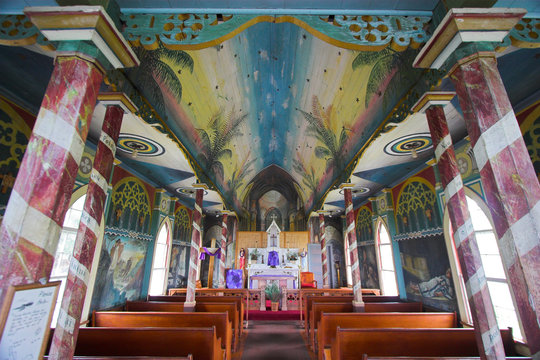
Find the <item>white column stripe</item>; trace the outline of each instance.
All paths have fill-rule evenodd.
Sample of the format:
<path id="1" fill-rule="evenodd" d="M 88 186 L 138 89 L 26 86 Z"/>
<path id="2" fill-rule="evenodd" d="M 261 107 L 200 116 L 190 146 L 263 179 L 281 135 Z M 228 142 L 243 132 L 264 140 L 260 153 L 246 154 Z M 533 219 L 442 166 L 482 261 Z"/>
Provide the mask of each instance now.
<path id="1" fill-rule="evenodd" d="M 350 223 L 346 230 L 347 234 L 355 229 L 355 223 L 353 222 L 351 223 Z"/>
<path id="2" fill-rule="evenodd" d="M 447 134 L 440 142 L 437 146 L 435 150 L 435 156 L 438 162 L 443 153 L 450 147 L 452 146 L 452 142 L 451 135 Z"/>
<path id="3" fill-rule="evenodd" d="M 6 211 L 3 221 L 11 232 L 20 236 L 46 251 L 50 254 L 54 256 L 62 227 L 45 215 L 32 207 L 14 190 L 11 195 L 9 201 L 10 205 L 9 210 L 11 211 Z"/>
<path id="4" fill-rule="evenodd" d="M 482 342 L 486 351 L 484 352 L 487 354 L 491 353 L 490 349 L 494 347 L 496 343 L 502 343 L 502 340 L 499 329 L 497 325 L 495 325 L 483 333 L 481 334 Z"/>
<path id="5" fill-rule="evenodd" d="M 70 263 L 69 266 L 69 271 L 82 281 L 86 285 L 88 285 L 89 277 L 90 277 L 90 273 L 86 266 L 85 266 L 78 261 L 75 257 L 71 257 Z"/>
<path id="6" fill-rule="evenodd" d="M 196 202 L 194 206 L 196 211 L 200 213 L 202 213 L 202 210 L 200 206 L 199 206 Z"/>
<path id="7" fill-rule="evenodd" d="M 38 115 L 38 120 L 35 125 L 32 133 L 49 140 L 69 152 L 75 161 L 79 164 L 84 148 L 84 143 L 81 138 L 75 127 L 62 120 L 58 120 L 58 115 L 42 107 Z"/>
<path id="8" fill-rule="evenodd" d="M 509 230 L 512 234 L 513 240 L 516 246 L 517 252 L 520 257 L 524 256 L 534 248 L 540 246 L 538 239 L 538 226 L 540 226 L 540 202 L 538 202 L 531 208 L 529 213 L 523 216 L 513 224 L 511 226 Z"/>
<path id="9" fill-rule="evenodd" d="M 463 187 L 463 182 L 460 174 L 459 174 L 450 181 L 444 190 L 445 195 L 446 199 L 446 203 L 448 203 L 453 196 L 459 191 L 464 188 Z"/>
<path id="10" fill-rule="evenodd" d="M 361 283 L 360 282 L 356 283 L 353 287 L 353 293 L 356 294 L 361 288 Z"/>
<path id="11" fill-rule="evenodd" d="M 474 228 L 472 222 L 470 218 L 468 218 L 465 222 L 465 223 L 460 226 L 454 234 L 454 241 L 457 249 L 460 247 L 461 243 L 474 233 Z"/>
<path id="12" fill-rule="evenodd" d="M 351 271 L 353 271 L 359 268 L 359 262 L 357 261 L 355 261 L 353 265 L 351 267 Z"/>
<path id="13" fill-rule="evenodd" d="M 194 221 L 192 226 L 200 233 L 201 233 L 201 231 L 199 225 L 195 222 Z"/>
<path id="14" fill-rule="evenodd" d="M 350 204 L 346 207 L 346 214 L 349 214 L 352 210 L 353 212 L 353 205 L 352 203 Z"/>
<path id="15" fill-rule="evenodd" d="M 510 111 L 502 118 L 481 134 L 473 149 L 479 170 L 482 170 L 488 161 L 494 158 L 497 154 L 522 136 L 520 129 L 517 122 L 513 111 Z"/>
<path id="16" fill-rule="evenodd" d="M 107 193 L 108 185 L 108 181 L 98 172 L 96 168 L 93 168 L 90 175 L 90 179 L 101 189 L 105 193 Z"/>
<path id="17" fill-rule="evenodd" d="M 99 230 L 100 227 L 98 222 L 87 212 L 83 210 L 80 221 L 89 229 L 94 233 L 97 238 Z"/>
<path id="18" fill-rule="evenodd" d="M 476 273 L 472 275 L 466 283 L 466 287 L 468 291 L 469 296 L 473 296 L 479 292 L 487 283 L 484 272 L 483 268 L 479 267 L 481 268 L 477 269 Z"/>
<path id="19" fill-rule="evenodd" d="M 116 145 L 113 139 L 106 133 L 102 131 L 100 136 L 100 140 L 111 152 L 114 155 L 116 151 Z"/>
<path id="20" fill-rule="evenodd" d="M 76 323 L 75 319 L 71 316 L 62 308 L 60 308 L 57 322 L 57 326 L 61 326 L 65 331 L 73 335 L 75 327 Z"/>

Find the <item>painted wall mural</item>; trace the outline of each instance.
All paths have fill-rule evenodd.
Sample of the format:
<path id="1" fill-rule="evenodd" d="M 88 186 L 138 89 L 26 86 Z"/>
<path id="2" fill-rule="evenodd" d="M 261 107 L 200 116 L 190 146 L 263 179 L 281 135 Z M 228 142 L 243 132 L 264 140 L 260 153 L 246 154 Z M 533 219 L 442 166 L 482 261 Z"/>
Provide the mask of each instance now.
<path id="1" fill-rule="evenodd" d="M 308 211 L 320 200 L 313 195 L 326 189 L 339 177 L 373 131 L 383 119 L 384 115 L 408 89 L 419 75 L 416 71 L 399 72 L 400 67 L 416 54 L 414 50 L 406 50 L 406 57 L 388 47 L 385 51 L 361 52 L 336 47 L 315 37 L 299 26 L 289 23 L 264 23 L 256 24 L 221 44 L 200 50 L 172 51 L 160 46 L 153 50 L 138 49 L 142 63 L 141 67 L 128 73 L 133 82 L 138 85 L 147 78 L 149 86 L 139 87 L 146 97 L 157 104 L 156 108 L 171 130 L 199 163 L 201 167 L 237 211 L 244 210 L 241 201 L 245 196 L 248 183 L 258 172 L 271 165 L 277 165 L 293 176 L 301 191 L 304 208 Z"/>
<path id="2" fill-rule="evenodd" d="M 329 270 L 331 287 L 336 288 L 343 286 L 346 286 L 346 267 L 344 249 L 343 234 L 341 230 L 342 226 L 341 221 L 330 218 L 325 219 L 325 233 L 326 239 Z"/>
<path id="3" fill-rule="evenodd" d="M 517 114 L 517 117 L 530 157 L 538 177 L 540 178 L 540 100 Z"/>
<path id="4" fill-rule="evenodd" d="M 172 241 L 172 245 L 168 277 L 167 288 L 179 288 L 187 286 L 187 278 L 189 266 L 189 259 L 190 251 L 192 222 L 191 221 L 191 210 L 177 203 L 176 205 Z"/>
<path id="5" fill-rule="evenodd" d="M 106 223 L 103 246 L 101 251 L 92 300 L 91 308 L 95 310 L 111 308 L 122 304 L 127 300 L 134 300 L 139 299 L 144 277 L 146 257 L 149 244 L 154 240 L 154 236 L 150 233 L 150 205 L 153 201 L 154 190 L 150 198 L 148 190 L 149 186 L 120 168 L 116 168 L 113 177 L 113 190 L 110 196 L 109 213 Z"/>
<path id="6" fill-rule="evenodd" d="M 0 221 L 1 221 L 23 157 L 27 146 L 35 118 L 33 115 L 4 98 L 0 96 Z"/>
<path id="7" fill-rule="evenodd" d="M 442 227 L 442 219 L 437 205 L 434 184 L 435 180 L 433 168 L 429 168 L 412 177 L 392 190 L 396 200 L 395 210 L 398 233 L 393 239 L 398 241 L 405 285 L 408 300 L 415 301 L 421 301 L 426 304 L 445 311 L 453 311 L 457 309 L 455 293 Z"/>
<path id="8" fill-rule="evenodd" d="M 373 214 L 370 203 L 361 207 L 357 210 L 356 223 L 356 228 L 360 265 L 361 283 L 363 288 L 380 288 L 377 262 L 372 222 Z"/>

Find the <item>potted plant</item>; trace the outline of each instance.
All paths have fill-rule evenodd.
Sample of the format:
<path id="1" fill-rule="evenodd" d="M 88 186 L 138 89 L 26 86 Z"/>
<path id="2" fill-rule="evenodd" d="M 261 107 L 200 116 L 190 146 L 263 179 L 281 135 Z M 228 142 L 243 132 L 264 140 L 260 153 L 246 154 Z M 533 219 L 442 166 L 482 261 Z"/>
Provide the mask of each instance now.
<path id="1" fill-rule="evenodd" d="M 265 291 L 265 295 L 268 300 L 270 300 L 271 304 L 271 310 L 274 311 L 278 311 L 280 298 L 281 297 L 281 293 L 280 289 L 276 283 L 272 283 L 272 284 L 266 286 Z"/>

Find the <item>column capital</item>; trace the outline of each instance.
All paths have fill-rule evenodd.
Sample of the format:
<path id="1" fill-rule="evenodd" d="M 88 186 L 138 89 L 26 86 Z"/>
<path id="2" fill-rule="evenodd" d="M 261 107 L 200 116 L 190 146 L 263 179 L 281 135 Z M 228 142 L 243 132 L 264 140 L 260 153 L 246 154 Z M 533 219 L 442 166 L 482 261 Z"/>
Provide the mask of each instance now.
<path id="1" fill-rule="evenodd" d="M 503 41 L 510 31 L 526 13 L 526 9 L 512 8 L 454 8 L 449 11 L 438 26 L 429 40 L 418 54 L 413 63 L 413 67 L 439 69 L 459 46 L 463 43 L 470 42 L 490 42 L 499 43 Z"/>
<path id="2" fill-rule="evenodd" d="M 199 189 L 205 190 L 209 190 L 209 188 L 207 184 L 203 183 L 195 182 L 197 183 L 192 184 L 192 187 L 198 190 Z"/>
<path id="3" fill-rule="evenodd" d="M 83 41 L 90 41 L 115 69 L 137 66 L 141 63 L 110 17 L 102 6 L 55 6 L 53 7 L 31 7 L 25 8 L 24 13 L 49 41 L 57 41 L 75 43 Z M 68 48 L 58 49 L 61 50 L 69 52 Z"/>
<path id="4" fill-rule="evenodd" d="M 221 210 L 221 215 L 234 216 L 236 217 L 236 213 L 232 211 L 226 210 Z"/>
<path id="5" fill-rule="evenodd" d="M 434 106 L 444 106 L 448 104 L 452 100 L 455 95 L 455 92 L 439 91 L 431 91 L 423 94 L 417 102 L 411 108 L 413 112 L 418 113 L 424 113 L 429 107 Z"/>
<path id="6" fill-rule="evenodd" d="M 347 182 L 348 183 L 343 183 L 339 185 L 339 189 L 348 189 L 352 190 L 353 189 L 355 185 L 351 183 Z"/>
<path id="7" fill-rule="evenodd" d="M 135 105 L 127 95 L 121 92 L 103 92 L 98 95 L 98 101 L 104 105 L 107 106 L 115 105 L 120 107 L 126 114 L 132 113 L 136 113 L 138 110 L 137 106 Z"/>

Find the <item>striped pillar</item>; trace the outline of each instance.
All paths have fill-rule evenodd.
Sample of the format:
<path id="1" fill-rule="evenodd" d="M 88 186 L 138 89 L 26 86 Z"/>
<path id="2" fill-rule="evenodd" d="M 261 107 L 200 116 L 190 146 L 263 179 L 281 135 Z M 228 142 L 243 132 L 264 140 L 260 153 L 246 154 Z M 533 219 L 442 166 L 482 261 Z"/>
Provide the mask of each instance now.
<path id="1" fill-rule="evenodd" d="M 413 107 L 414 112 L 425 112 L 430 130 L 438 166 L 445 195 L 452 227 L 455 231 L 454 240 L 465 280 L 467 295 L 475 327 L 476 337 L 480 352 L 487 359 L 505 359 L 505 354 L 503 344 L 494 311 L 474 231 L 469 212 L 465 193 L 444 111 L 443 106 L 453 98 L 455 94 L 447 92 L 427 92 Z"/>
<path id="2" fill-rule="evenodd" d="M 20 285 L 48 281 L 51 272 L 57 245 L 77 173 L 103 74 L 95 63 L 77 56 L 61 56 L 56 58 L 54 70 L 49 83 L 10 198 L 0 230 L 0 251 L 3 262 L 0 279 L 0 304 L 3 303 L 6 292 L 10 285 Z"/>
<path id="3" fill-rule="evenodd" d="M 186 300 L 184 306 L 184 311 L 187 312 L 194 311 L 195 305 L 195 293 L 196 281 L 198 273 L 199 263 L 199 257 L 201 242 L 201 238 L 202 234 L 201 230 L 202 216 L 203 196 L 205 189 L 203 188 L 197 188 L 196 193 L 195 206 L 192 217 L 193 221 L 193 225 L 191 243 L 190 260 L 189 265 L 187 287 Z"/>
<path id="4" fill-rule="evenodd" d="M 225 263 L 226 259 L 227 241 L 227 237 L 228 231 L 227 226 L 228 212 L 224 211 L 222 217 L 222 228 L 221 241 L 220 245 L 221 251 L 219 262 L 219 288 L 225 288 L 226 284 L 225 283 Z"/>
<path id="5" fill-rule="evenodd" d="M 328 265 L 327 253 L 326 242 L 325 227 L 324 212 L 319 210 L 319 235 L 321 247 L 322 264 L 323 278 L 323 288 L 330 288 L 329 276 Z"/>
<path id="6" fill-rule="evenodd" d="M 58 320 L 53 339 L 50 352 L 50 358 L 68 359 L 73 356 L 85 297 L 101 220 L 103 215 L 104 207 L 107 194 L 108 183 L 112 170 L 114 158 L 124 112 L 135 112 L 136 108 L 122 93 L 117 94 L 101 94 L 97 99 L 108 105 L 102 127 L 102 131 L 95 155 L 94 166 L 91 174 L 80 224 L 75 241 L 74 247 Z"/>
<path id="7" fill-rule="evenodd" d="M 353 307 L 356 312 L 364 312 L 364 303 L 362 297 L 361 277 L 360 272 L 356 232 L 355 219 L 352 198 L 352 184 L 346 183 L 339 186 L 344 192 L 346 223 L 347 227 L 346 232 L 346 241 L 348 241 L 353 285 Z"/>
<path id="8" fill-rule="evenodd" d="M 497 235 L 502 259 L 516 303 L 527 342 L 534 358 L 540 358 L 540 187 L 517 121 L 498 70 L 494 53 L 476 53 L 459 61 L 449 73 L 451 79 L 454 84 L 470 138 L 476 160 Z"/>

